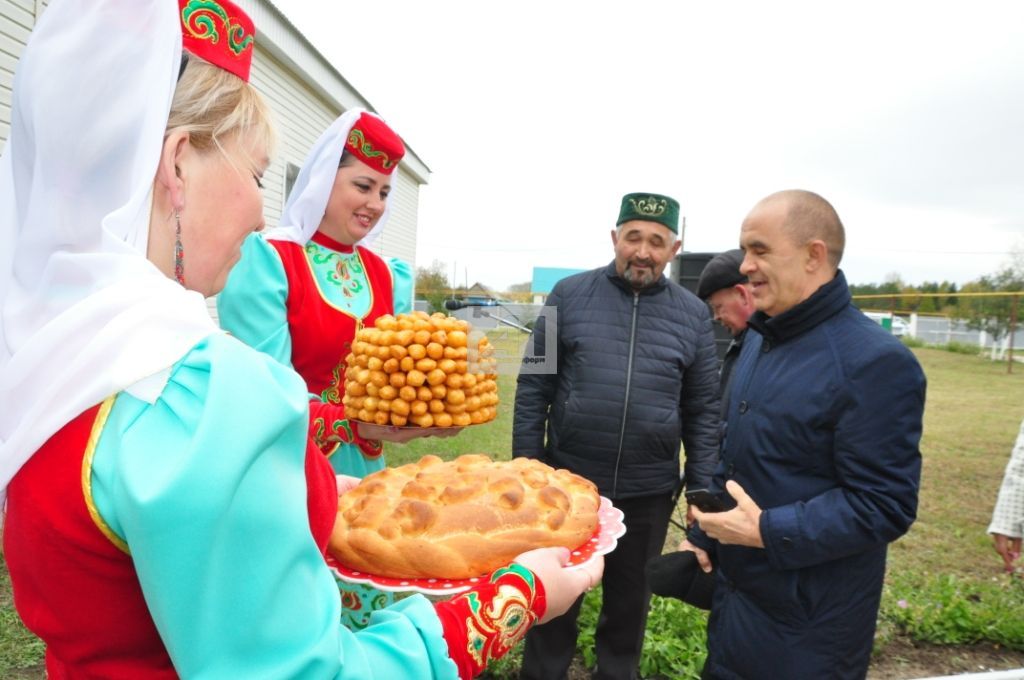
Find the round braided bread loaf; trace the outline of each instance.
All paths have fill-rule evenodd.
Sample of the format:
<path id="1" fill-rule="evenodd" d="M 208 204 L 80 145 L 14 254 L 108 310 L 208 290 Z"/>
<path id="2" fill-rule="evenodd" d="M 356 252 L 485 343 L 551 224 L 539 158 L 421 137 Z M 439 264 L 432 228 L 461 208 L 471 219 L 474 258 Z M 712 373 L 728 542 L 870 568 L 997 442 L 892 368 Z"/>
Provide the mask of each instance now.
<path id="1" fill-rule="evenodd" d="M 566 470 L 557 470 L 533 459 L 519 458 L 506 462 L 491 461 L 486 455 L 473 454 L 445 462 L 433 455 L 424 456 L 418 462 L 379 471 L 364 478 L 359 485 L 339 497 L 338 513 L 328 549 L 344 566 L 373 575 L 403 578 L 466 578 L 485 574 L 508 563 L 519 554 L 538 547 L 561 546 L 573 549 L 588 541 L 598 528 L 599 495 L 593 483 Z"/>

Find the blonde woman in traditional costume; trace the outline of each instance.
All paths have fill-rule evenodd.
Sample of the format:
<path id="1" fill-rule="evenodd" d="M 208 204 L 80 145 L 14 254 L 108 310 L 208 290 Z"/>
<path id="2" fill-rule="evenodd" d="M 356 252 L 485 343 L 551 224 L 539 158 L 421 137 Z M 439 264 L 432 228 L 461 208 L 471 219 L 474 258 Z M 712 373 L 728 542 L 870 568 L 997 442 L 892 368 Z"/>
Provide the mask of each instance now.
<path id="1" fill-rule="evenodd" d="M 18 66 L 14 87 L 11 136 L 0 159 L 0 483 L 5 500 L 4 549 L 16 607 L 25 624 L 46 643 L 46 667 L 50 678 L 469 678 L 515 643 L 532 623 L 560 614 L 601 573 L 598 561 L 578 573 L 562 569 L 568 551 L 531 551 L 470 592 L 435 606 L 418 594 L 374 615 L 368 628 L 356 634 L 339 625 L 338 591 L 322 555 L 336 512 L 338 489 L 332 468 L 308 439 L 308 402 L 304 382 L 295 372 L 218 330 L 207 315 L 203 297 L 218 292 L 245 238 L 263 224 L 259 186 L 273 139 L 264 103 L 247 82 L 255 32 L 250 20 L 228 0 L 53 0 L 39 20 Z"/>

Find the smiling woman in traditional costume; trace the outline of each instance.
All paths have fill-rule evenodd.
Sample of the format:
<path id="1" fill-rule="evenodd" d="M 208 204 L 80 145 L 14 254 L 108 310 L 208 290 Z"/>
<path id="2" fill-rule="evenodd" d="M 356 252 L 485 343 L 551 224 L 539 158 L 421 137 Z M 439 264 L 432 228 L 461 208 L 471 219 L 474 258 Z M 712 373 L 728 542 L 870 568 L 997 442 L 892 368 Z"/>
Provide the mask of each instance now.
<path id="1" fill-rule="evenodd" d="M 322 554 L 337 511 L 336 476 L 319 450 L 308 444 L 308 403 L 304 382 L 291 370 L 218 330 L 207 315 L 203 297 L 218 292 L 246 236 L 263 225 L 260 180 L 273 139 L 264 104 L 247 80 L 253 47 L 251 20 L 225 0 L 53 0 L 39 21 L 19 63 L 14 88 L 11 135 L 0 162 L 0 485 L 6 495 L 4 549 L 16 608 L 28 627 L 45 642 L 49 677 L 158 678 L 330 678 L 469 677 L 518 640 L 533 621 L 561 613 L 600 572 L 600 562 L 579 573 L 560 568 L 568 555 L 554 550 L 528 552 L 468 594 L 436 605 L 417 595 L 375 615 L 368 628 L 356 634 L 339 625 L 340 599 Z"/>
<path id="2" fill-rule="evenodd" d="M 338 473 L 360 477 L 384 467 L 381 441 L 360 436 L 358 424 L 346 419 L 343 406 L 345 362 L 357 330 L 384 315 L 412 311 L 413 277 L 409 265 L 401 260 L 381 258 L 368 247 L 381 235 L 399 163 L 406 151 L 403 142 L 380 117 L 357 108 L 342 115 L 318 138 L 297 177 L 278 226 L 264 235 L 252 235 L 243 248 L 243 256 L 217 301 L 221 326 L 249 345 L 294 368 L 305 379 L 311 398 L 311 435 Z"/>
<path id="3" fill-rule="evenodd" d="M 403 260 L 381 258 L 367 247 L 382 233 L 396 169 L 406 150 L 402 141 L 379 117 L 359 109 L 341 115 L 318 139 L 300 170 L 277 228 L 249 236 L 242 248 L 243 255 L 218 298 L 218 316 L 224 330 L 294 370 L 305 379 L 310 399 L 310 437 L 338 473 L 360 478 L 385 466 L 381 441 L 360 436 L 359 424 L 346 418 L 343 405 L 345 361 L 358 330 L 383 315 L 411 311 L 413 288 L 410 267 Z M 394 596 L 366 585 L 338 581 L 343 603 L 342 622 L 350 628 L 363 628 L 372 612 L 394 602 Z"/>

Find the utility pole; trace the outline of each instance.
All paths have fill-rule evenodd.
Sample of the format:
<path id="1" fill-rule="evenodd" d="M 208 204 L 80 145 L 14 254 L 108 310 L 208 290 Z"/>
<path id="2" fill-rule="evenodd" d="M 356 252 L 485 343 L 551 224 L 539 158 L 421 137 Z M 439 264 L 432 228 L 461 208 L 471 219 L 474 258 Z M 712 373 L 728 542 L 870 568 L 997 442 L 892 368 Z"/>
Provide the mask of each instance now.
<path id="1" fill-rule="evenodd" d="M 1021 294 L 1017 293 L 1013 297 L 1011 305 L 1011 311 L 1009 331 L 1008 362 L 1008 374 L 1012 373 L 1014 344 L 1015 340 L 1015 332 L 1018 316 L 1018 305 Z"/>

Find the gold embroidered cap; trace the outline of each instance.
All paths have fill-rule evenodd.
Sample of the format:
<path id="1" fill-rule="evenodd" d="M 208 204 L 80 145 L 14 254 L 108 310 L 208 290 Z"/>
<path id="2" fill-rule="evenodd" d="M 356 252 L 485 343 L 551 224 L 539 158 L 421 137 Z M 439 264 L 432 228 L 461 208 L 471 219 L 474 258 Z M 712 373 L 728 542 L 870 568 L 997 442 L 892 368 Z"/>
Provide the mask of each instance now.
<path id="1" fill-rule="evenodd" d="M 623 197 L 616 226 L 628 221 L 638 220 L 658 222 L 678 234 L 679 215 L 680 209 L 679 202 L 668 196 L 650 193 L 630 193 Z"/>
<path id="2" fill-rule="evenodd" d="M 183 49 L 231 73 L 248 82 L 251 67 L 255 29 L 252 19 L 231 0 L 179 0 L 179 15 L 183 38 Z"/>

